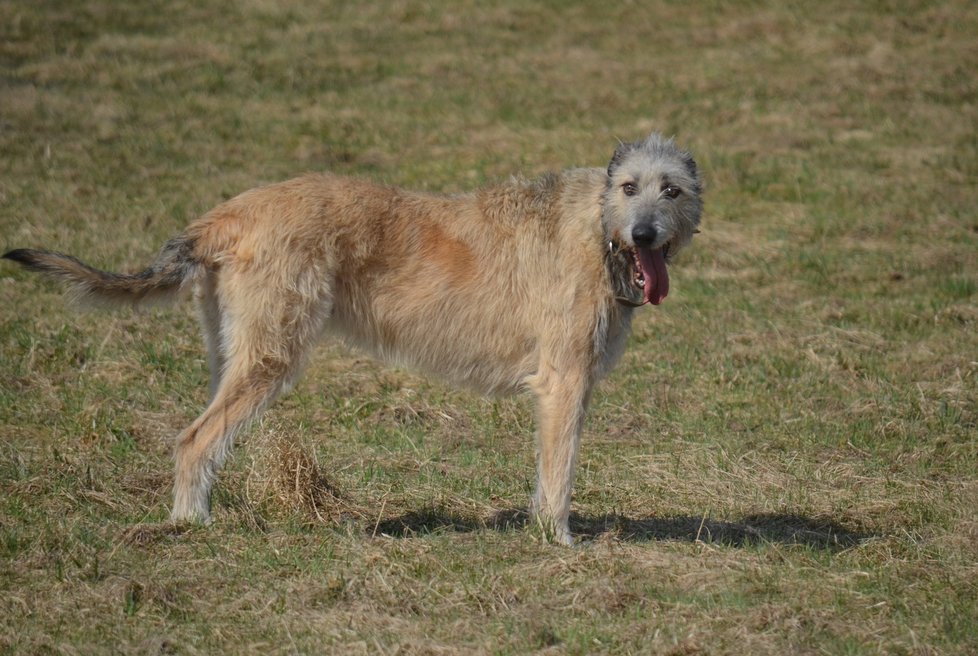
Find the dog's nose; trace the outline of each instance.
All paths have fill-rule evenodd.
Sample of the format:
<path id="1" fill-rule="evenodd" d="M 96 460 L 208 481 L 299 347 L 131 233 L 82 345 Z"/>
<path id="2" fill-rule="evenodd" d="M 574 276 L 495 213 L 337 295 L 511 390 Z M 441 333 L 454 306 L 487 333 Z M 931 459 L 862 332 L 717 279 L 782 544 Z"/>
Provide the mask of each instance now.
<path id="1" fill-rule="evenodd" d="M 633 242 L 639 246 L 647 246 L 655 242 L 657 237 L 657 232 L 655 228 L 652 224 L 638 224 L 633 228 L 632 235 Z"/>

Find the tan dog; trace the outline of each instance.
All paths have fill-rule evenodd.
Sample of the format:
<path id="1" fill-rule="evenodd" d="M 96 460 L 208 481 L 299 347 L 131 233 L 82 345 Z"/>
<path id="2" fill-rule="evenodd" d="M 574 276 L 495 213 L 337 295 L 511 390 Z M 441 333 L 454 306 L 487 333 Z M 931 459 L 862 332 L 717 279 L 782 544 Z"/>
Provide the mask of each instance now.
<path id="1" fill-rule="evenodd" d="M 623 348 L 634 306 L 660 303 L 668 291 L 667 260 L 691 239 L 701 215 L 700 182 L 692 156 L 654 134 L 646 140 L 618 147 L 608 169 L 573 169 L 530 181 L 518 179 L 471 194 L 452 196 L 419 194 L 332 175 L 310 175 L 246 192 L 213 209 L 167 243 L 149 269 L 134 275 L 111 274 L 94 269 L 69 256 L 37 250 L 13 250 L 3 257 L 65 280 L 81 300 L 133 303 L 164 299 L 193 288 L 199 305 L 212 375 L 210 404 L 176 439 L 173 520 L 209 521 L 211 484 L 231 447 L 235 434 L 295 381 L 316 340 L 324 331 L 335 333 L 389 361 L 407 364 L 493 395 L 531 389 L 538 401 L 538 480 L 530 511 L 557 541 L 571 543 L 568 521 L 574 468 L 584 414 L 595 383 L 612 368 Z"/>

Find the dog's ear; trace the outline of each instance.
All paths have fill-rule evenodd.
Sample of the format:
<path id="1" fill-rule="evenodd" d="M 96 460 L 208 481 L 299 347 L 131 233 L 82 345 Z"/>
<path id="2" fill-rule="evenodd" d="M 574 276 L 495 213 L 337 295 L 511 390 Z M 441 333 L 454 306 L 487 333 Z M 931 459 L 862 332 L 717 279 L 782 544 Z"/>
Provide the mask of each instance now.
<path id="1" fill-rule="evenodd" d="M 701 188 L 701 182 L 698 171 L 698 167 L 691 153 L 687 152 L 682 152 L 682 160 L 685 167 L 690 176 L 693 180 L 695 185 L 695 191 L 700 194 Z"/>
<path id="2" fill-rule="evenodd" d="M 614 170 L 619 166 L 626 155 L 636 148 L 635 143 L 621 143 L 616 149 L 608 166 L 607 173 L 609 179 L 613 174 Z"/>

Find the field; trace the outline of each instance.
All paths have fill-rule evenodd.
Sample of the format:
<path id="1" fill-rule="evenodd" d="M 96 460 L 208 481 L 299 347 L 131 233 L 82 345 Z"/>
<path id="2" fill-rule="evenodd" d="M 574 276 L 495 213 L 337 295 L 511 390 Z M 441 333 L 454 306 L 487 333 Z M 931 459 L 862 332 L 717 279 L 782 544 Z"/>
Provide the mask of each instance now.
<path id="1" fill-rule="evenodd" d="M 672 268 L 673 291 L 662 307 L 641 309 L 625 358 L 597 392 L 585 430 L 571 520 L 580 542 L 573 550 L 549 545 L 524 514 L 534 477 L 533 409 L 529 398 L 486 399 L 383 365 L 327 339 L 298 387 L 247 433 L 218 481 L 212 527 L 169 525 L 170 438 L 198 414 L 206 400 L 206 363 L 191 304 L 142 312 L 76 312 L 53 284 L 0 262 L 0 653 L 687 654 L 972 654 L 978 651 L 978 12 L 970 2 L 474 2 L 144 2 L 0 1 L 0 248 L 45 247 L 74 254 L 109 270 L 137 270 L 192 218 L 242 190 L 310 170 L 327 170 L 449 194 L 506 178 L 574 166 L 605 166 L 616 144 L 660 130 L 694 151 L 707 184 L 703 232 Z"/>

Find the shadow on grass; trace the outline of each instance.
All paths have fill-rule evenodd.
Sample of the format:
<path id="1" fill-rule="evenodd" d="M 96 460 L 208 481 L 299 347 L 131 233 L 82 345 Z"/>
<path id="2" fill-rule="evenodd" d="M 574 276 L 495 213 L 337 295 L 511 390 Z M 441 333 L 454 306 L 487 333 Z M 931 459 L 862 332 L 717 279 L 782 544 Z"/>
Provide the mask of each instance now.
<path id="1" fill-rule="evenodd" d="M 836 551 L 852 547 L 879 536 L 850 530 L 832 521 L 791 514 L 759 514 L 746 516 L 736 521 L 726 521 L 694 516 L 651 517 L 634 519 L 613 513 L 594 517 L 571 514 L 571 530 L 575 535 L 591 540 L 606 536 L 629 542 L 670 541 L 700 542 L 738 547 L 769 543 L 806 546 L 812 548 Z M 423 509 L 383 520 L 376 525 L 376 533 L 396 537 L 402 537 L 444 532 L 466 532 L 480 530 L 517 530 L 527 527 L 530 519 L 524 509 L 501 510 L 487 522 L 459 516 L 437 509 Z"/>
<path id="2" fill-rule="evenodd" d="M 868 533 L 853 531 L 829 520 L 793 514 L 750 514 L 734 522 L 693 516 L 653 517 L 634 520 L 614 513 L 594 518 L 572 516 L 571 525 L 572 531 L 593 538 L 606 534 L 618 535 L 619 539 L 629 541 L 670 540 L 710 543 L 738 547 L 768 543 L 788 545 L 800 545 L 819 549 L 840 550 L 852 547 L 877 536 Z"/>

